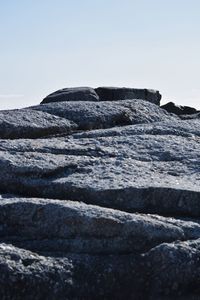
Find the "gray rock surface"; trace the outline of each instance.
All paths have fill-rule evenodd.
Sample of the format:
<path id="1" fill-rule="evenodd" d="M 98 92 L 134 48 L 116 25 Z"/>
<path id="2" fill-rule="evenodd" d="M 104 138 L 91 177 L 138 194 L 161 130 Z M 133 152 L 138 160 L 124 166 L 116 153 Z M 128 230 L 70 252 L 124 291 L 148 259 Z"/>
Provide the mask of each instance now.
<path id="1" fill-rule="evenodd" d="M 77 125 L 73 122 L 47 113 L 38 111 L 34 111 L 27 109 L 21 109 L 17 110 L 10 110 L 0 111 L 0 138 L 3 139 L 31 138 L 35 138 L 59 134 L 67 134 L 77 129 Z"/>
<path id="2" fill-rule="evenodd" d="M 169 120 L 175 120 L 177 116 L 173 116 L 169 114 L 156 105 L 143 100 L 134 99 L 136 100 L 116 101 L 92 102 L 84 101 L 86 102 L 79 101 L 50 103 L 31 107 L 31 109 L 44 112 L 58 116 L 64 118 L 71 120 L 78 124 L 80 130 L 88 130 L 102 128 L 107 128 L 117 126 L 121 126 L 135 124 L 155 122 Z"/>
<path id="3" fill-rule="evenodd" d="M 196 119 L 200 119 L 200 112 L 196 112 L 198 113 L 191 114 L 187 115 L 189 114 L 183 115 L 182 115 L 179 117 L 183 120 Z"/>
<path id="4" fill-rule="evenodd" d="M 28 198 L 8 198 L 1 200 L 0 207 L 0 242 L 12 243 L 17 246 L 31 250 L 38 251 L 65 252 L 93 254 L 114 254 L 141 253 L 148 250 L 162 242 L 172 242 L 178 240 L 183 240 L 194 239 L 200 237 L 200 225 L 194 221 L 182 221 L 171 218 L 166 218 L 152 215 L 130 214 L 121 211 L 103 208 L 78 202 Z"/>
<path id="5" fill-rule="evenodd" d="M 0 141 L 0 292 L 0 299 L 10 300 L 27 299 L 69 300 L 74 299 L 169 299 L 200 299 L 200 219 L 200 121 L 198 117 L 184 118 L 168 113 L 157 105 L 140 99 L 125 100 L 126 96 L 122 97 L 124 90 L 115 91 L 125 101 L 75 101 L 67 101 L 44 104 L 16 111 L 0 112 L 2 133 Z M 111 90 L 101 90 L 112 95 Z M 4 122 L 10 125 L 5 128 Z"/>
<path id="6" fill-rule="evenodd" d="M 148 277 L 148 286 L 149 294 L 154 296 L 149 299 L 162 299 L 163 294 L 169 298 L 167 299 L 174 299 L 177 297 L 181 299 L 198 299 L 200 292 L 200 245 L 200 239 L 196 239 L 198 240 L 192 241 L 181 242 L 179 241 L 168 244 L 169 243 L 164 243 L 152 249 L 148 252 L 143 255 L 144 259 L 144 264 L 148 265 L 147 270 L 147 274 L 151 274 Z"/>
<path id="7" fill-rule="evenodd" d="M 80 255 L 71 254 L 61 255 L 56 257 L 50 253 L 43 253 L 39 255 L 35 253 L 19 248 L 9 244 L 0 244 L 0 269 L 1 273 L 0 280 L 0 295 L 1 299 L 18 300 L 24 299 L 33 300 L 47 300 L 86 299 L 117 299 L 124 299 L 124 297 L 134 299 L 140 299 L 140 288 L 138 274 L 138 265 L 139 257 L 134 255 L 126 255 L 120 256 L 112 255 L 88 255 L 84 254 Z"/>
<path id="8" fill-rule="evenodd" d="M 117 87 L 100 87 L 95 89 L 96 93 L 98 94 L 101 101 L 114 101 L 118 100 L 135 99 L 143 99 L 158 105 L 160 104 L 161 97 L 162 97 L 159 91 L 150 89 L 141 89 L 129 88 L 121 87 L 123 88 Z"/>
<path id="9" fill-rule="evenodd" d="M 161 106 L 161 108 L 165 109 L 167 112 L 176 114 L 177 115 L 192 115 L 197 113 L 197 110 L 195 108 L 187 106 L 176 105 L 176 104 L 172 102 L 169 102 Z"/>
<path id="10" fill-rule="evenodd" d="M 89 87 L 79 87 L 75 88 L 67 88 L 61 89 L 52 93 L 46 97 L 45 97 L 41 103 L 41 104 L 48 103 L 56 102 L 71 101 L 99 101 L 99 97 L 95 91 L 95 90 Z"/>
<path id="11" fill-rule="evenodd" d="M 25 196 L 32 196 L 46 198 L 79 200 L 87 203 L 119 209 L 131 212 L 137 211 L 162 214 L 200 216 L 200 210 L 200 167 L 199 163 L 200 155 L 199 123 L 195 120 L 185 121 L 185 129 L 180 132 L 166 123 L 158 123 L 141 125 L 139 133 L 136 125 L 97 131 L 51 139 L 2 141 L 0 148 L 0 162 L 1 168 L 0 179 L 2 192 L 20 193 Z M 101 138 L 101 133 L 106 135 Z M 178 121 L 179 126 L 181 121 Z"/>

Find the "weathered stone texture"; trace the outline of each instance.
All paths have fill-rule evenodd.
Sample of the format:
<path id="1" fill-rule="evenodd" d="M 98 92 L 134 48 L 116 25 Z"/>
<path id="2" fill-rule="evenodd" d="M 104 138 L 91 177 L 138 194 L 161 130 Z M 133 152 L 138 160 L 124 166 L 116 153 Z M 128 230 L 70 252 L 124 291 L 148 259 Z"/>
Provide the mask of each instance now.
<path id="1" fill-rule="evenodd" d="M 24 300 L 120 299 L 131 299 L 136 300 L 151 299 L 199 299 L 200 295 L 200 124 L 199 113 L 178 115 L 169 112 L 159 107 L 160 94 L 156 91 L 116 88 L 78 88 L 59 91 L 47 97 L 43 104 L 24 109 L 0 112 L 0 280 L 0 300 Z"/>

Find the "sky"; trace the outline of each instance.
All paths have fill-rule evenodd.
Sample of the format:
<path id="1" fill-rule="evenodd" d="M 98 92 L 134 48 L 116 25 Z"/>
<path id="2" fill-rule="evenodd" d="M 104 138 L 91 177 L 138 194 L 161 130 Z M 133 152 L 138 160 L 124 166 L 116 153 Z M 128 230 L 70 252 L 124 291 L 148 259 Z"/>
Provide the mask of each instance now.
<path id="1" fill-rule="evenodd" d="M 61 88 L 77 86 L 121 86 L 137 88 L 147 88 L 158 89 L 163 96 L 163 103 L 170 101 L 183 105 L 194 106 L 200 110 L 200 0 L 74 0 L 0 0 L 0 109 L 20 108 L 40 103 L 45 96 L 52 92 Z"/>

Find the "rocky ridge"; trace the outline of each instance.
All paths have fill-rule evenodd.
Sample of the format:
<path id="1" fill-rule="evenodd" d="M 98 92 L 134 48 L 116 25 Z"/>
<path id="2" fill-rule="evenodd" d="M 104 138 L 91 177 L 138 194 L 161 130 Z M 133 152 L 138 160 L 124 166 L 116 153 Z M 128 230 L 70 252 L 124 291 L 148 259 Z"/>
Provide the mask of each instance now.
<path id="1" fill-rule="evenodd" d="M 24 109 L 0 112 L 0 199 L 0 299 L 7 299 L 136 299 L 196 299 L 200 294 L 200 155 L 200 120 L 197 111 L 189 115 L 169 113 L 159 106 L 161 96 L 158 91 L 121 88 L 73 88 L 59 91 L 47 96 L 42 104 Z"/>

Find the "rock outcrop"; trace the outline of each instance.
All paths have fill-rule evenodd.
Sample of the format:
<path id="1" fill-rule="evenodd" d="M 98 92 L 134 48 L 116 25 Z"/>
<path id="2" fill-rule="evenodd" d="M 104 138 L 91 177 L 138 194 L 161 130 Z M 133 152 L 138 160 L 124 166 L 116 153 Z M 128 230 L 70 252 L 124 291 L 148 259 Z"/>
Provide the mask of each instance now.
<path id="1" fill-rule="evenodd" d="M 99 99 L 90 101 L 85 98 L 44 104 L 19 110 L 0 112 L 0 194 L 0 298 L 8 300 L 29 299 L 49 300 L 82 299 L 196 299 L 200 296 L 200 219 L 200 118 L 181 118 L 144 99 L 127 99 L 120 88 L 104 100 L 104 95 L 109 95 L 109 88 L 96 89 Z"/>
<path id="2" fill-rule="evenodd" d="M 56 102 L 71 101 L 112 101 L 132 99 L 139 99 L 146 100 L 155 104 L 160 105 L 161 95 L 158 90 L 144 89 L 127 88 L 111 87 L 100 87 L 95 89 L 88 87 L 78 87 L 76 88 L 65 88 L 57 91 L 51 94 L 44 98 L 41 104 Z"/>
<path id="3" fill-rule="evenodd" d="M 176 105 L 176 104 L 172 102 L 169 102 L 161 106 L 161 108 L 165 109 L 167 112 L 176 114 L 177 115 L 192 115 L 197 113 L 197 110 L 195 108 L 187 106 Z"/>

